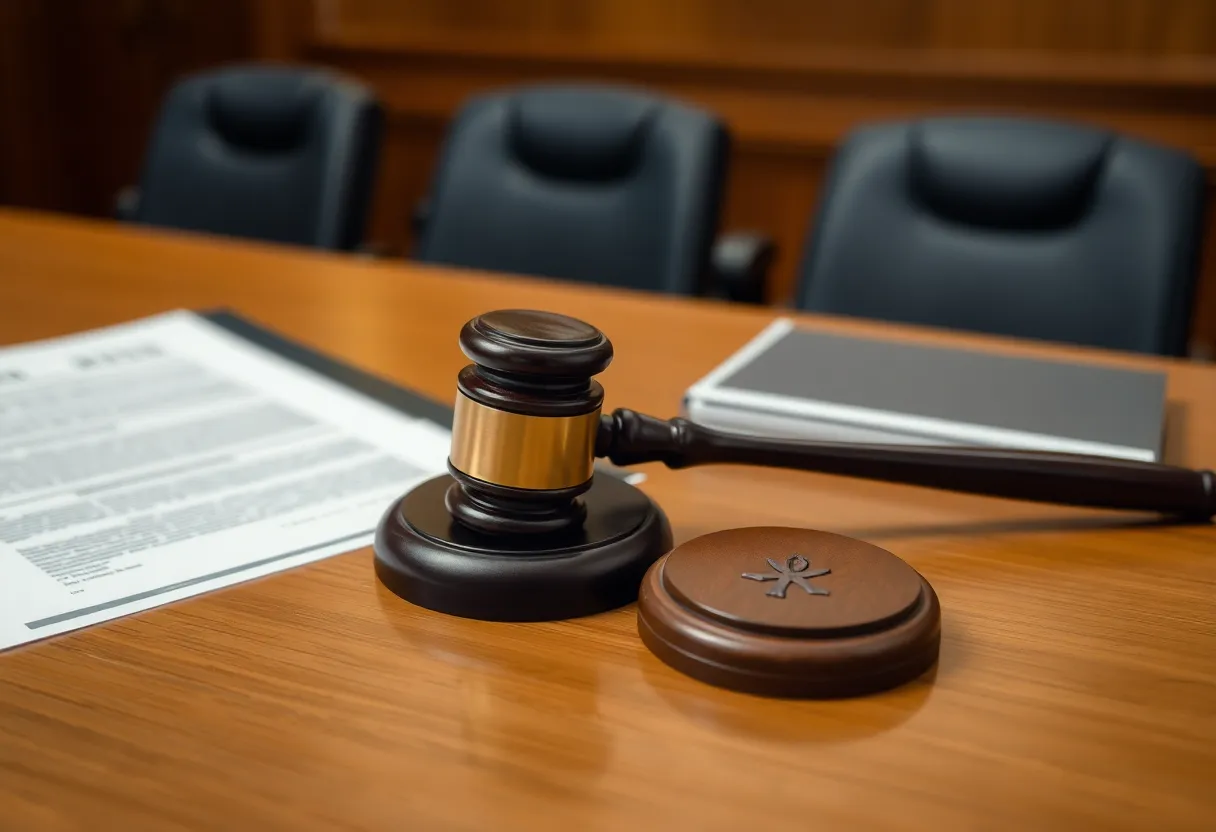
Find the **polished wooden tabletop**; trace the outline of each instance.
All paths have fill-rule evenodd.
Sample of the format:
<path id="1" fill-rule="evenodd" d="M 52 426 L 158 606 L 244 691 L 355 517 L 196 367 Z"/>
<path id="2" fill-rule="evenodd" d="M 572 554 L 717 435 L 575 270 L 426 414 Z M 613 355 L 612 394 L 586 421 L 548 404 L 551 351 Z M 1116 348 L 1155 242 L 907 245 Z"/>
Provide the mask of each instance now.
<path id="1" fill-rule="evenodd" d="M 406 605 L 376 583 L 369 549 L 0 654 L 0 828 L 7 829 L 789 829 L 1213 829 L 1216 817 L 1216 528 L 1161 525 L 1146 517 L 1029 504 L 801 473 L 732 466 L 676 471 L 649 466 L 645 489 L 665 507 L 679 542 L 713 530 L 752 525 L 803 526 L 847 534 L 887 547 L 918 569 L 935 587 L 944 610 L 941 658 L 935 673 L 899 690 L 854 701 L 774 701 L 716 689 L 681 676 L 648 653 L 637 638 L 633 608 L 559 624 L 500 624 L 457 619 Z M 666 417 L 677 413 L 682 392 L 780 312 L 378 262 L 0 212 L 0 344 L 53 336 L 178 308 L 230 307 L 294 338 L 443 400 L 453 397 L 460 324 L 480 312 L 503 307 L 542 308 L 584 317 L 611 336 L 618 357 L 603 377 L 608 407 L 627 406 Z M 909 340 L 965 343 L 1009 353 L 1057 354 L 1167 370 L 1178 417 L 1168 446 L 1172 461 L 1216 467 L 1216 368 L 807 317 L 809 325 Z"/>

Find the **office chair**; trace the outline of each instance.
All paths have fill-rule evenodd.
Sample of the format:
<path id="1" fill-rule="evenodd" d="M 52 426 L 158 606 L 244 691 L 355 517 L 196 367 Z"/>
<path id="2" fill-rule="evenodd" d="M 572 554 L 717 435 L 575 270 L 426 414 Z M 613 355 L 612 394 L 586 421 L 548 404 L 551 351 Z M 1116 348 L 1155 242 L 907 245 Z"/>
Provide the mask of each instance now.
<path id="1" fill-rule="evenodd" d="M 1185 153 L 1094 128 L 1036 120 L 1004 118 L 938 118 L 863 127 L 847 137 L 833 160 L 820 209 L 804 254 L 797 305 L 807 310 L 1148 353 L 1185 355 L 1202 229 L 1204 174 L 1199 164 Z"/>
<path id="2" fill-rule="evenodd" d="M 414 254 L 419 261 L 679 294 L 696 294 L 705 287 L 727 165 L 729 135 L 723 123 L 711 113 L 635 90 L 602 86 L 555 85 L 517 88 L 472 98 L 461 108 L 446 140 L 429 196 L 414 217 L 418 242 Z M 755 254 L 748 260 L 746 239 L 735 243 L 735 257 L 717 258 L 731 265 L 732 293 L 744 297 L 758 290 L 745 284 L 763 272 L 764 243 L 752 244 Z"/>
<path id="3" fill-rule="evenodd" d="M 138 190 L 128 190 L 119 196 L 117 216 L 138 223 L 338 250 L 351 250 L 360 244 L 369 207 L 383 121 L 381 106 L 366 88 L 340 77 L 316 69 L 261 66 L 236 66 L 189 77 L 172 87 L 162 108 L 150 144 Z"/>

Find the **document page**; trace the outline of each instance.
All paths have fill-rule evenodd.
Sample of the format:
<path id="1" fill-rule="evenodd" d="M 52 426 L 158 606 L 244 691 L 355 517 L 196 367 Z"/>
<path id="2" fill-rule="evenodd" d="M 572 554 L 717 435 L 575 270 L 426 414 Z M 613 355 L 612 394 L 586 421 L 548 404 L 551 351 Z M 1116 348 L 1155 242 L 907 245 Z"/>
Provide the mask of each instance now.
<path id="1" fill-rule="evenodd" d="M 404 414 L 255 345 L 191 312 L 176 312 L 115 327 L 0 350 L 0 650 L 370 545 L 377 521 L 391 501 L 420 480 L 444 471 L 451 436 L 445 427 Z"/>

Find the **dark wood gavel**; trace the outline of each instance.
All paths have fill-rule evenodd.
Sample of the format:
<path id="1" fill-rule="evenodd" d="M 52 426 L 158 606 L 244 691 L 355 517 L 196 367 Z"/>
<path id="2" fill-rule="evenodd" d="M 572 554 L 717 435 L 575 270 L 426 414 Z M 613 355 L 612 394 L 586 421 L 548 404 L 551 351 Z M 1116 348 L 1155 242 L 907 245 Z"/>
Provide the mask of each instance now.
<path id="1" fill-rule="evenodd" d="M 1190 521 L 1206 521 L 1216 513 L 1216 478 L 1211 471 L 1074 454 L 967 447 L 933 447 L 780 440 L 716 431 L 680 418 L 665 421 L 623 409 L 601 416 L 603 388 L 591 377 L 605 369 L 613 357 L 611 344 L 599 330 L 581 321 L 550 313 L 509 309 L 483 315 L 467 323 L 460 335 L 461 347 L 475 363 L 460 373 L 449 469 L 455 481 L 446 502 L 456 520 L 488 533 L 553 531 L 582 522 L 578 497 L 590 487 L 594 457 L 604 458 L 619 466 L 659 461 L 671 468 L 728 463 L 797 469 L 1029 501 L 1159 513 Z"/>
<path id="2" fill-rule="evenodd" d="M 649 568 L 673 547 L 673 533 L 663 510 L 649 495 L 614 476 L 595 476 L 595 458 L 604 458 L 620 466 L 656 461 L 674 468 L 716 463 L 734 463 L 799 469 L 1004 497 L 1084 506 L 1157 512 L 1190 521 L 1207 521 L 1216 511 L 1216 486 L 1212 472 L 1086 456 L 979 448 L 870 445 L 774 440 L 715 431 L 679 418 L 666 421 L 620 409 L 602 416 L 603 388 L 593 377 L 612 361 L 612 345 L 599 330 L 581 321 L 550 313 L 509 309 L 482 315 L 463 326 L 460 347 L 473 362 L 458 374 L 448 472 L 414 486 L 389 507 L 378 524 L 374 546 L 376 571 L 382 585 L 411 603 L 450 614 L 489 620 L 555 620 L 592 614 L 632 603 Z"/>

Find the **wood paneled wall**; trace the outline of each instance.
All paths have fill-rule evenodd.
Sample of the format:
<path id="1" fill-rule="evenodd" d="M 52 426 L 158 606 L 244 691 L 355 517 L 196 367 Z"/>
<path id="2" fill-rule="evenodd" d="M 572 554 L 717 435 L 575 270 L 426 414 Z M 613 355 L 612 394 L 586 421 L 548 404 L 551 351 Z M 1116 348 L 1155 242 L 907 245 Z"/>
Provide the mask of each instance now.
<path id="1" fill-rule="evenodd" d="M 596 47 L 611 50 L 613 58 L 624 52 L 655 55 L 674 62 L 685 59 L 722 61 L 749 55 L 784 61 L 804 59 L 810 50 L 855 48 L 1051 52 L 1140 55 L 1182 54 L 1203 55 L 1216 51 L 1216 13 L 1210 0 L 874 0 L 661 0 L 524 0 L 510 3 L 494 0 L 317 0 L 318 22 L 328 35 L 347 35 L 362 43 L 373 41 L 391 44 L 431 39 L 447 42 L 485 37 L 506 46 L 504 38 L 526 39 L 517 46 Z"/>
<path id="2" fill-rule="evenodd" d="M 827 160 L 842 135 L 861 122 L 947 112 L 1026 113 L 1094 123 L 1189 149 L 1207 166 L 1216 204 L 1216 2 L 1205 0 L 663 0 L 411 0 L 315 0 L 311 3 L 262 1 L 268 54 L 331 64 L 373 84 L 390 108 L 390 124 L 374 219 L 374 236 L 399 251 L 410 247 L 410 207 L 424 195 L 448 120 L 465 96 L 494 87 L 553 79 L 581 79 L 641 85 L 715 110 L 727 120 L 736 138 L 723 228 L 765 231 L 779 244 L 768 300 L 779 303 L 791 298 L 803 239 L 813 215 Z M 1216 352 L 1216 218 L 1213 208 L 1194 347 L 1201 355 Z"/>
<path id="3" fill-rule="evenodd" d="M 0 0 L 0 203 L 92 215 L 109 215 L 118 189 L 136 181 L 150 129 L 164 93 L 177 76 L 230 60 L 246 59 L 254 53 L 252 37 L 255 28 L 245 0 Z"/>

